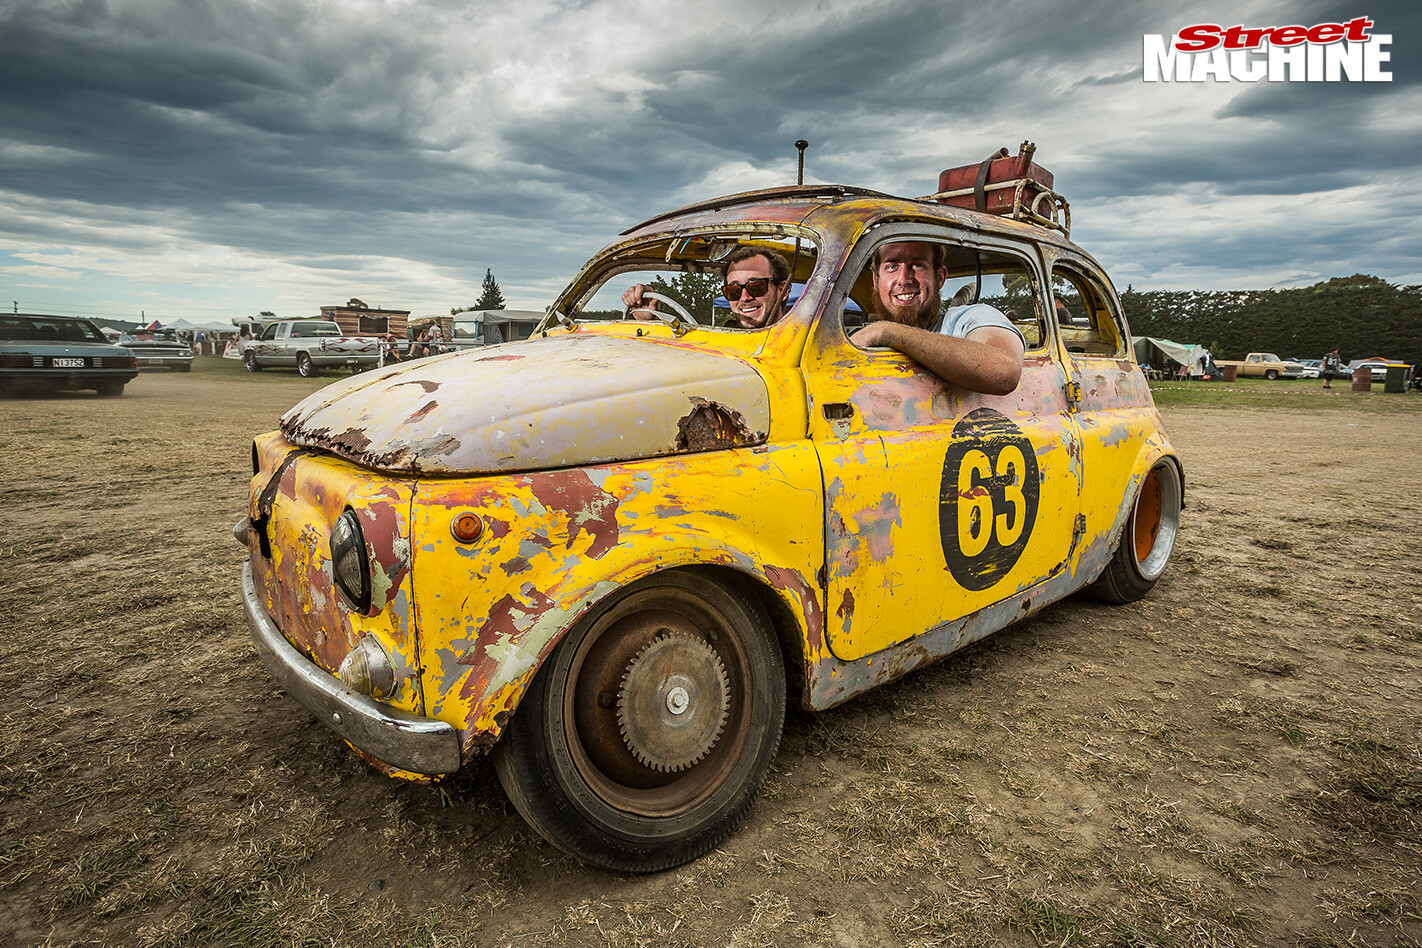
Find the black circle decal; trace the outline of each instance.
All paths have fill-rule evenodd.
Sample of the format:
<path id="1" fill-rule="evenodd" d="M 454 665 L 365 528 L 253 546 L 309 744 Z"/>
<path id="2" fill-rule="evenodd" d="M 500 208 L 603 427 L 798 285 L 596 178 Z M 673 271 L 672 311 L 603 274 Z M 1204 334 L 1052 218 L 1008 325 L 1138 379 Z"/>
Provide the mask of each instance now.
<path id="1" fill-rule="evenodd" d="M 1036 518 L 1039 496 L 1039 471 L 1032 444 L 1012 420 L 992 409 L 980 408 L 963 417 L 953 429 L 953 442 L 945 456 L 941 485 L 939 516 L 942 548 L 947 567 L 957 582 L 966 589 L 983 592 L 1012 570 L 1026 546 Z"/>

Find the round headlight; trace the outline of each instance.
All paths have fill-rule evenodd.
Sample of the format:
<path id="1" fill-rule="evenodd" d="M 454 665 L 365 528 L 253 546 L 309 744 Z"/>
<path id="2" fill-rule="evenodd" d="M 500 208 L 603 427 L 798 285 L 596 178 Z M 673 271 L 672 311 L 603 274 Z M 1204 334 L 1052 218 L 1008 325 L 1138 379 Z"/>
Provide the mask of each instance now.
<path id="1" fill-rule="evenodd" d="M 333 525 L 330 536 L 330 548 L 335 584 L 353 608 L 362 613 L 369 611 L 371 597 L 371 587 L 369 565 L 366 548 L 358 519 L 354 511 L 348 507 Z"/>

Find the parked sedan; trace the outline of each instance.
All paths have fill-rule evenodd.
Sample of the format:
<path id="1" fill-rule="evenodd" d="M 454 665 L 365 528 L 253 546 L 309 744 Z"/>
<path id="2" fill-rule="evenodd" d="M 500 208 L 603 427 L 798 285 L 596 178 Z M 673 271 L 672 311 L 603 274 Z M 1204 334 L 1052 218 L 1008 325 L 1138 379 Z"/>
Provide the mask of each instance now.
<path id="1" fill-rule="evenodd" d="M 7 394 L 24 391 L 46 393 L 69 389 L 94 389 L 102 396 L 118 396 L 138 372 L 138 362 L 132 350 L 109 343 L 98 328 L 88 320 L 58 316 L 26 314 L 0 315 L 0 391 Z"/>
<path id="2" fill-rule="evenodd" d="M 121 337 L 120 344 L 132 350 L 136 355 L 140 370 L 163 368 L 181 372 L 190 372 L 194 353 L 190 346 L 179 339 L 176 331 L 171 329 L 137 329 Z"/>

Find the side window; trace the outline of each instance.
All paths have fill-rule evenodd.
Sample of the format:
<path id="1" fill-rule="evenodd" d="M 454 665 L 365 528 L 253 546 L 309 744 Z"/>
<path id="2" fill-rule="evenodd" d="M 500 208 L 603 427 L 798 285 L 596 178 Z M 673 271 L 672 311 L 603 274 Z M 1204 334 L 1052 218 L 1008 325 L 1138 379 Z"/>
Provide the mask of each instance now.
<path id="1" fill-rule="evenodd" d="M 1086 355 L 1113 357 L 1125 356 L 1127 347 L 1122 321 L 1105 289 L 1099 281 L 1073 268 L 1058 266 L 1053 269 L 1053 302 L 1060 333 L 1069 352 Z"/>
<path id="2" fill-rule="evenodd" d="M 280 324 L 276 324 L 274 323 L 266 328 L 261 335 L 261 340 L 276 340 Z"/>
<path id="3" fill-rule="evenodd" d="M 1044 351 L 1049 337 L 1040 283 L 1037 273 L 1025 259 L 1009 253 L 972 248 L 946 242 L 906 241 L 885 241 L 880 248 L 911 243 L 919 247 L 937 247 L 934 252 L 947 272 L 939 290 L 939 311 L 979 303 L 991 306 L 1005 315 L 1022 335 L 1027 353 Z M 882 311 L 881 301 L 877 299 L 874 280 L 875 262 L 882 254 L 878 252 L 851 289 L 844 319 L 846 330 L 851 331 L 860 323 L 859 310 L 870 314 Z M 891 269 L 881 272 L 880 287 L 890 287 L 885 281 L 891 278 Z"/>

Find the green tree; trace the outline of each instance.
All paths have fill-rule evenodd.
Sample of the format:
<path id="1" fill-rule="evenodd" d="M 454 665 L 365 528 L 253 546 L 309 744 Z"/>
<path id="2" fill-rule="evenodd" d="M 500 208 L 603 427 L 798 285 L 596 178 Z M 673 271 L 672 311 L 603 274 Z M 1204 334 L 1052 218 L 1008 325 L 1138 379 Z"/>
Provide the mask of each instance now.
<path id="1" fill-rule="evenodd" d="M 669 279 L 659 276 L 647 285 L 651 291 L 665 295 L 679 302 L 700 323 L 707 325 L 712 322 L 713 310 L 713 300 L 719 295 L 722 279 L 721 274 L 705 274 L 681 273 Z"/>
<path id="2" fill-rule="evenodd" d="M 506 304 L 496 280 L 493 276 L 491 269 L 486 269 L 486 274 L 482 286 L 482 295 L 472 308 L 477 310 L 504 309 Z"/>

